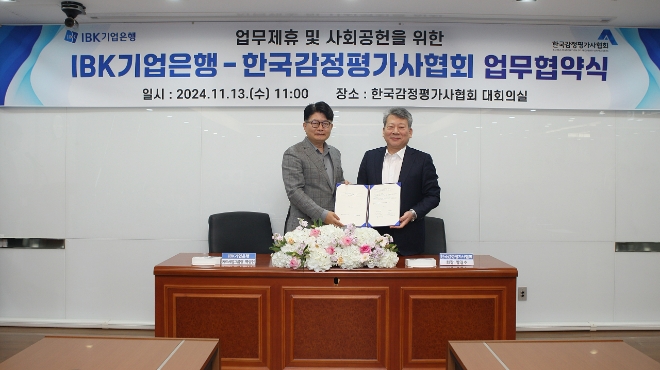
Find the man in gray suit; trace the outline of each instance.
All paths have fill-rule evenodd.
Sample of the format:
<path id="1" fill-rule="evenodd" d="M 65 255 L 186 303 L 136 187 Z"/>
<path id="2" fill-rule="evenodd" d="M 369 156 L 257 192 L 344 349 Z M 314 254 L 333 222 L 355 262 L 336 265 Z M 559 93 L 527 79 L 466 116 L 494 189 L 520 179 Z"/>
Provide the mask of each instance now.
<path id="1" fill-rule="evenodd" d="M 290 205 L 285 225 L 285 233 L 294 229 L 299 225 L 298 217 L 304 219 L 310 223 L 320 219 L 326 224 L 343 226 L 334 210 L 336 184 L 344 182 L 340 151 L 326 144 L 332 130 L 334 114 L 330 106 L 323 101 L 308 105 L 305 109 L 303 127 L 307 138 L 285 150 L 282 162 L 282 176 L 286 192 Z"/>

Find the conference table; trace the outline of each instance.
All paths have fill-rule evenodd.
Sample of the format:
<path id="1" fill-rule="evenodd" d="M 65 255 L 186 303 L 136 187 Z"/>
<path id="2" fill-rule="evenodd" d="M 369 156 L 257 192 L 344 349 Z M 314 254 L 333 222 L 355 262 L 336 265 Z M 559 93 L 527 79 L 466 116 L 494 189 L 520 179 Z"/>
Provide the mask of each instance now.
<path id="1" fill-rule="evenodd" d="M 84 369 L 105 370 L 123 370 L 127 369 L 136 370 L 146 369 L 153 370 L 220 370 L 219 351 L 219 344 L 217 339 L 175 339 L 136 337 L 69 336 L 46 336 L 46 337 L 10 358 L 0 364 L 0 370 L 15 370 L 38 369 L 61 370 Z"/>
<path id="2" fill-rule="evenodd" d="M 660 363 L 654 360 L 621 340 L 569 340 L 535 341 L 449 341 L 448 370 L 554 370 L 558 369 L 567 370 L 621 370 L 625 369 L 646 370 L 660 370 Z"/>
<path id="3" fill-rule="evenodd" d="M 390 369 L 445 368 L 449 340 L 498 340 L 515 339 L 516 309 L 516 268 L 487 255 L 474 255 L 475 266 L 421 268 L 405 268 L 405 257 L 401 257 L 397 266 L 391 269 L 366 268 L 351 270 L 333 269 L 323 272 L 277 268 L 270 265 L 270 255 L 257 255 L 256 265 L 250 267 L 192 266 L 192 258 L 203 254 L 181 253 L 155 266 L 155 336 L 163 337 L 219 338 L 222 348 L 221 366 L 225 368 L 282 369 L 310 367 L 319 368 L 373 368 Z"/>

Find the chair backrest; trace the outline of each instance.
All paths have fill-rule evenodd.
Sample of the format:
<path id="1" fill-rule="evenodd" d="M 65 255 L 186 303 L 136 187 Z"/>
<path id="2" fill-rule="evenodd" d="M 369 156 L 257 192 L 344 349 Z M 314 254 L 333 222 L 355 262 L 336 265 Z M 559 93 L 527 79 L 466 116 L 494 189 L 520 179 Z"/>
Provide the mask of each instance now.
<path id="1" fill-rule="evenodd" d="M 440 218 L 425 216 L 425 243 L 424 254 L 433 254 L 446 253 L 446 240 L 444 223 L 443 219 Z"/>
<path id="2" fill-rule="evenodd" d="M 239 211 L 214 214 L 209 217 L 209 232 L 208 236 L 209 252 L 213 253 L 232 252 L 238 252 L 269 254 L 273 251 L 268 250 L 273 243 L 272 236 L 272 228 L 269 215 L 265 213 Z"/>

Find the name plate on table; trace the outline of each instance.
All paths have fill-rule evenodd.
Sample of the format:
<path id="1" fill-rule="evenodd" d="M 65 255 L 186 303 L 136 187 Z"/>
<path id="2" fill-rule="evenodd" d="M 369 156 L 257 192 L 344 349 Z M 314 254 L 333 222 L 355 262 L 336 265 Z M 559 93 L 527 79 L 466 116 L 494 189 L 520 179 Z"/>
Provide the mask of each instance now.
<path id="1" fill-rule="evenodd" d="M 432 268 L 436 267 L 436 262 L 435 258 L 409 258 L 405 260 L 405 266 L 408 268 Z"/>
<path id="2" fill-rule="evenodd" d="M 192 265 L 197 266 L 209 266 L 220 265 L 221 263 L 221 257 L 205 256 L 201 256 L 197 257 L 193 257 L 192 260 Z"/>
<path id="3" fill-rule="evenodd" d="M 248 266 L 252 265 L 252 266 L 256 265 L 256 253 L 222 253 L 222 266 Z"/>
<path id="4" fill-rule="evenodd" d="M 474 261 L 473 254 L 458 254 L 440 253 L 439 258 L 440 262 L 440 266 L 474 266 Z"/>

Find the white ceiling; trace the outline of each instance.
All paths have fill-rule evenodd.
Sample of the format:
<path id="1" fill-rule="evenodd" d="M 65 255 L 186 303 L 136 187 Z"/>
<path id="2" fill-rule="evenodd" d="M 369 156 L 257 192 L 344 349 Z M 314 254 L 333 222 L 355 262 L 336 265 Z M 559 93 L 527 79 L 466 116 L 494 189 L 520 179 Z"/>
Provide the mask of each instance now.
<path id="1" fill-rule="evenodd" d="M 310 0 L 244 0 L 238 1 L 216 0 L 81 0 L 88 13 L 77 18 L 80 24 L 92 23 L 139 22 L 205 21 L 334 21 L 448 22 L 595 25 L 617 27 L 645 27 L 660 28 L 660 0 L 539 0 L 535 2 L 518 2 L 514 0 Z M 64 21 L 66 15 L 60 10 L 60 0 L 15 0 L 15 2 L 0 2 L 0 24 L 58 24 Z"/>

